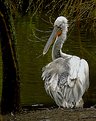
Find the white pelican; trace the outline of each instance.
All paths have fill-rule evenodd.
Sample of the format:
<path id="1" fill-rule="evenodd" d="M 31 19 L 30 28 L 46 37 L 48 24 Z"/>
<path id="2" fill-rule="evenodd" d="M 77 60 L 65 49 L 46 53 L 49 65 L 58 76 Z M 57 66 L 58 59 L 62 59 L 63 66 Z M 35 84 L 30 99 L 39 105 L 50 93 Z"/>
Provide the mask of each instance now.
<path id="1" fill-rule="evenodd" d="M 43 68 L 43 70 L 42 77 L 45 83 L 45 89 L 47 93 L 51 96 L 59 107 L 70 108 L 79 107 L 83 107 L 83 101 L 82 97 L 86 90 L 88 89 L 89 85 L 89 68 L 88 64 L 85 60 L 73 55 L 69 55 L 62 52 L 62 49 L 61 51 L 64 42 L 65 42 L 67 34 L 68 28 L 68 21 L 65 17 L 61 16 L 57 18 L 54 23 L 54 28 L 52 33 L 43 51 L 43 54 L 46 54 L 49 48 L 53 42 L 54 39 L 55 41 L 52 50 L 52 59 L 53 61 L 51 62 Z"/>

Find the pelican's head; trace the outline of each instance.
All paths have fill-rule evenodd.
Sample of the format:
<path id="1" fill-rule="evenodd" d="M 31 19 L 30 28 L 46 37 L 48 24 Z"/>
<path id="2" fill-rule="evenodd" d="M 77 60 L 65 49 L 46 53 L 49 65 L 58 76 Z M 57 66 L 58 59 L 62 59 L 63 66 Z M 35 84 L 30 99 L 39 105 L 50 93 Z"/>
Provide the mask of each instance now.
<path id="1" fill-rule="evenodd" d="M 64 31 L 62 30 L 67 31 L 68 23 L 68 21 L 65 17 L 61 16 L 57 18 L 54 23 L 54 28 L 60 28 L 62 31 Z"/>
<path id="2" fill-rule="evenodd" d="M 43 51 L 43 55 L 44 55 L 48 52 L 49 48 L 53 42 L 56 38 L 56 37 L 61 35 L 63 31 L 64 32 L 67 32 L 68 31 L 67 27 L 68 29 L 68 21 L 65 17 L 61 16 L 57 18 L 54 23 L 54 27 L 53 31 L 48 40 L 45 46 Z"/>

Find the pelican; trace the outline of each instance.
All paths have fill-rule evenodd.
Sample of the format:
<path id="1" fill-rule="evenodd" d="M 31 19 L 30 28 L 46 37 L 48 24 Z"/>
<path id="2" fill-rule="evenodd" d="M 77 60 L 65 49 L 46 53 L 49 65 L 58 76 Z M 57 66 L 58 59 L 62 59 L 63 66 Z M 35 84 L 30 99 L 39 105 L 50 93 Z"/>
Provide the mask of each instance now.
<path id="1" fill-rule="evenodd" d="M 44 81 L 45 91 L 46 89 L 47 94 L 51 96 L 55 102 L 59 107 L 70 108 L 74 108 L 74 107 L 78 108 L 79 107 L 83 107 L 84 102 L 83 101 L 82 97 L 89 86 L 89 67 L 87 61 L 76 56 L 67 54 L 62 52 L 63 43 L 65 42 L 67 36 L 68 28 L 68 21 L 65 17 L 61 16 L 57 18 L 54 23 L 54 27 L 53 31 L 48 40 L 48 41 L 45 46 L 43 51 L 43 55 L 44 55 L 48 52 L 49 48 L 55 39 L 55 41 L 52 50 L 52 62 L 51 62 L 42 69 L 42 77 Z"/>

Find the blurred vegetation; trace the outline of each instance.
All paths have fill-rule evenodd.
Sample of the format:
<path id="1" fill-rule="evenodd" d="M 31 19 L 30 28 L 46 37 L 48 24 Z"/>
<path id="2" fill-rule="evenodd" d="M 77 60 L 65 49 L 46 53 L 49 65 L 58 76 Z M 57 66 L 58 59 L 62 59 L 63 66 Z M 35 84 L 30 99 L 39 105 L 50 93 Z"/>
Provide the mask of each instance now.
<path id="1" fill-rule="evenodd" d="M 13 10 L 14 15 L 16 15 L 17 11 L 22 15 L 25 16 L 23 15 L 30 14 L 32 16 L 33 16 L 38 13 L 41 15 L 45 13 L 46 16 L 49 17 L 50 22 L 57 18 L 54 17 L 62 15 L 67 17 L 70 22 L 69 25 L 70 23 L 70 30 L 72 30 L 77 23 L 77 25 L 79 24 L 81 30 L 83 30 L 87 32 L 94 32 L 94 36 L 96 33 L 96 0 L 58 0 L 60 1 L 56 0 L 27 0 L 27 3 L 26 0 L 8 0 L 6 1 L 10 2 L 12 10 Z"/>

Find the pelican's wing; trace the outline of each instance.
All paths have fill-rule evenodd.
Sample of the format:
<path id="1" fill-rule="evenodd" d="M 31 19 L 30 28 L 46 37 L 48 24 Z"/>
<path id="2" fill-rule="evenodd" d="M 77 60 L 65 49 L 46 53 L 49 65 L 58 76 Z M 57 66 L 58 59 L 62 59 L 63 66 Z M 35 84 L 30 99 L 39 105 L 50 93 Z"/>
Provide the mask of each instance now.
<path id="1" fill-rule="evenodd" d="M 43 70 L 42 77 L 45 82 L 44 85 L 45 83 L 45 89 L 48 94 L 53 98 L 58 106 L 62 105 L 62 103 L 64 95 L 63 93 L 65 88 L 66 88 L 67 84 L 67 80 L 69 73 L 69 66 L 67 62 L 69 59 L 67 60 L 68 59 L 64 60 L 63 58 L 59 58 L 53 61 L 43 68 Z"/>
<path id="2" fill-rule="evenodd" d="M 86 71 L 88 71 L 88 67 L 85 68 L 85 62 L 84 62 L 83 61 L 81 62 L 80 58 L 74 56 L 72 57 L 67 59 L 59 58 L 55 60 L 50 63 L 45 67 L 43 68 L 43 72 L 42 76 L 44 81 L 45 79 L 45 88 L 48 94 L 54 99 L 57 104 L 57 105 L 61 105 L 66 102 L 70 104 L 76 103 L 82 97 L 84 93 L 86 88 L 88 88 L 89 82 L 87 79 L 89 78 L 87 73 L 90 73 Z M 82 62 L 84 63 L 82 66 Z"/>
<path id="3" fill-rule="evenodd" d="M 86 89 L 87 90 L 89 86 L 89 68 L 87 62 L 83 59 L 78 58 L 80 57 L 74 56 L 69 60 L 69 63 L 70 69 L 67 81 L 68 83 L 69 89 L 73 90 L 72 91 L 71 93 L 71 97 L 67 92 L 67 96 L 68 95 L 66 99 L 68 101 L 69 99 L 69 103 L 71 101 L 72 103 L 72 101 L 74 102 L 78 102 L 83 95 Z"/>

